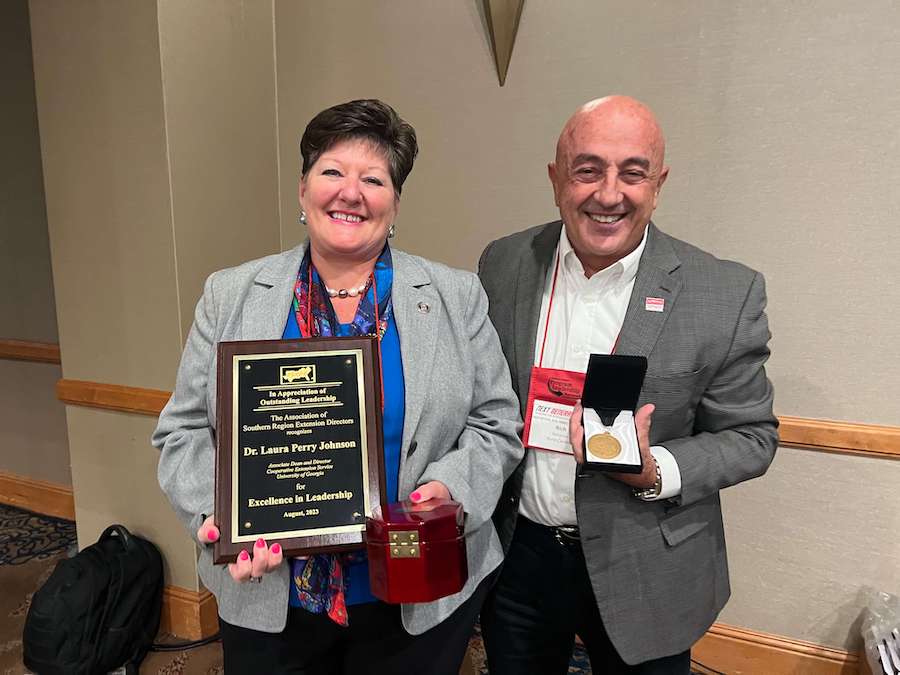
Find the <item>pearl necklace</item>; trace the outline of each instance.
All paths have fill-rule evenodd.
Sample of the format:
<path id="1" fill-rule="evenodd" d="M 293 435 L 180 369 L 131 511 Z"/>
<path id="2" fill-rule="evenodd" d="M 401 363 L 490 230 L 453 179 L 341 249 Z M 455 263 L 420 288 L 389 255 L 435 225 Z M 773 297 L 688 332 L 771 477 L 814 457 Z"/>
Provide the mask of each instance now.
<path id="1" fill-rule="evenodd" d="M 325 286 L 325 289 L 330 298 L 334 298 L 336 297 L 342 299 L 349 297 L 355 297 L 362 294 L 367 289 L 369 279 L 368 279 L 359 286 L 348 289 L 344 288 L 339 289 L 335 289 Z"/>

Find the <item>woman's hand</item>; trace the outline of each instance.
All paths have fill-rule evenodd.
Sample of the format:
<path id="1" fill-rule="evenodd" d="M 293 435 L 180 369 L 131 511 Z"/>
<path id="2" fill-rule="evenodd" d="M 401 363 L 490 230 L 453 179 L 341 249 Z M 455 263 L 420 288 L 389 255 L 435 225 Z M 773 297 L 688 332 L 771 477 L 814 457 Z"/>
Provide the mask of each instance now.
<path id="1" fill-rule="evenodd" d="M 409 495 L 410 501 L 417 505 L 432 499 L 443 499 L 448 500 L 452 498 L 447 487 L 440 481 L 431 481 L 418 488 Z"/>
<path id="2" fill-rule="evenodd" d="M 200 543 L 205 545 L 215 543 L 220 538 L 220 532 L 218 528 L 214 523 L 214 519 L 212 515 L 209 515 L 204 521 L 198 530 L 197 534 L 197 538 Z"/>
<path id="3" fill-rule="evenodd" d="M 276 569 L 283 561 L 283 552 L 280 544 L 276 543 L 269 547 L 261 537 L 254 544 L 252 557 L 246 549 L 241 551 L 235 563 L 230 563 L 227 567 L 230 574 L 235 581 L 242 582 L 260 579 L 263 575 Z M 210 544 L 216 542 L 220 536 L 219 528 L 214 524 L 213 516 L 208 516 L 198 530 L 197 537 L 202 544 Z"/>

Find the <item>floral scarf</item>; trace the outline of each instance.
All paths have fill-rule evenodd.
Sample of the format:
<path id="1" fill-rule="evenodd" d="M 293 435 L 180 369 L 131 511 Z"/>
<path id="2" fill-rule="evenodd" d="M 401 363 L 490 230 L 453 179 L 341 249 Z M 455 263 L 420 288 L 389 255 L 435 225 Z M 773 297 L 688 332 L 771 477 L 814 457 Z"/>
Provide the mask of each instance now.
<path id="1" fill-rule="evenodd" d="M 380 340 L 386 331 L 392 310 L 391 291 L 393 276 L 392 260 L 389 247 L 385 246 L 376 263 L 374 271 L 367 284 L 353 320 L 350 324 L 342 325 L 338 321 L 323 282 L 312 265 L 308 248 L 301 263 L 294 291 L 292 307 L 301 336 L 360 336 L 376 334 L 376 314 L 378 318 L 377 334 Z M 347 626 L 349 622 L 345 599 L 349 578 L 345 571 L 346 566 L 364 560 L 365 552 L 354 552 L 342 554 L 317 554 L 305 559 L 292 559 L 291 564 L 293 584 L 291 592 L 295 593 L 301 607 L 312 613 L 324 613 L 337 624 Z M 376 311 L 376 289 L 378 306 Z"/>

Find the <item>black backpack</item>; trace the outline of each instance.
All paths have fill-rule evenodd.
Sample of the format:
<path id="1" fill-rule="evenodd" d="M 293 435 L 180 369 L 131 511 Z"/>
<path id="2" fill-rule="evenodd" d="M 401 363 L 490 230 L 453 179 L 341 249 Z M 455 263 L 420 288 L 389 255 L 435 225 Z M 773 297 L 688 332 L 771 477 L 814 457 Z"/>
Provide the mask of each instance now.
<path id="1" fill-rule="evenodd" d="M 48 580 L 34 595 L 27 616 L 23 634 L 23 659 L 25 666 L 38 675 L 91 675 L 107 673 L 123 666 L 134 672 L 155 639 L 160 619 L 163 584 L 162 559 L 158 549 L 151 542 L 132 534 L 123 525 L 112 525 L 103 532 L 98 541 L 73 557 L 59 562 Z"/>

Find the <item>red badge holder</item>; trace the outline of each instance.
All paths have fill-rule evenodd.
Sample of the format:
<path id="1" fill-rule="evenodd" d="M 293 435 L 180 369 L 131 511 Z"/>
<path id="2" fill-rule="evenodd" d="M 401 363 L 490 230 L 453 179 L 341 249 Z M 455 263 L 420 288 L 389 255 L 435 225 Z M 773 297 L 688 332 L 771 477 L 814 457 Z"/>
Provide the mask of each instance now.
<path id="1" fill-rule="evenodd" d="M 585 375 L 578 372 L 534 366 L 532 370 L 526 407 L 523 435 L 523 444 L 528 447 L 571 455 L 571 446 L 568 440 L 568 421 L 571 414 L 571 409 L 581 397 Z M 546 447 L 551 444 L 531 436 L 536 414 L 539 418 L 548 419 L 558 417 L 565 424 L 559 431 L 565 436 L 564 443 L 570 450 L 564 450 L 558 447 Z"/>

